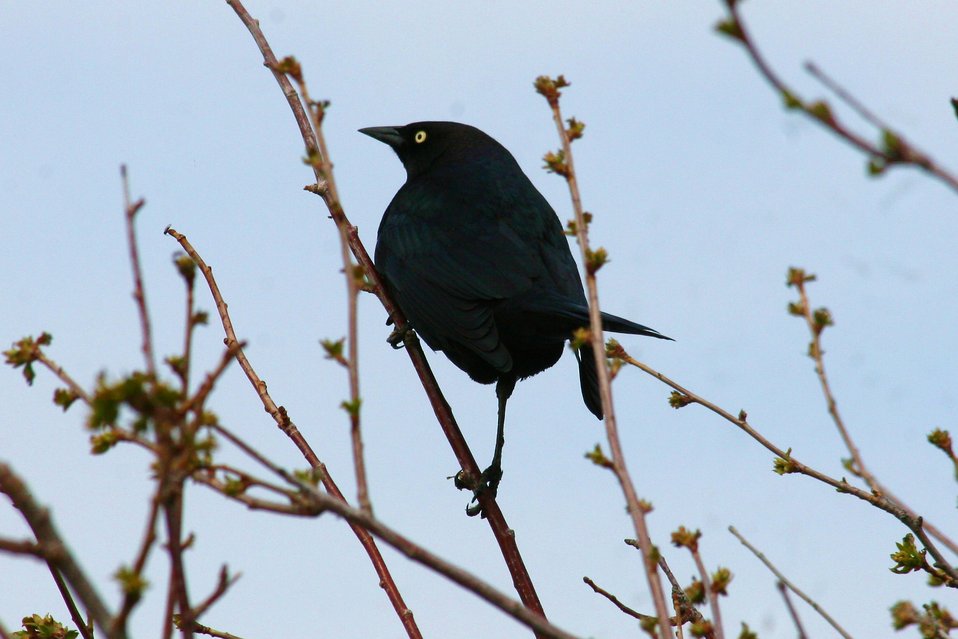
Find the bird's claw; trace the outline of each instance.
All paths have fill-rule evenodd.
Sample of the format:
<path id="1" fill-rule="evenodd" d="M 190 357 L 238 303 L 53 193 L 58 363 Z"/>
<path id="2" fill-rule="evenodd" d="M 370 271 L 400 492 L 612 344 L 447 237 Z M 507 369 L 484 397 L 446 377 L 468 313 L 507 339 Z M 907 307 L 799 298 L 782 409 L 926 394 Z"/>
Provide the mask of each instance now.
<path id="1" fill-rule="evenodd" d="M 484 494 L 489 495 L 494 498 L 503 475 L 501 467 L 495 466 L 490 466 L 481 473 L 478 481 L 470 481 L 462 470 L 454 476 L 454 485 L 461 490 L 468 489 L 473 491 L 473 497 L 466 509 L 467 515 L 471 517 L 478 515 L 486 517 L 483 507 L 478 498 Z"/>
<path id="2" fill-rule="evenodd" d="M 410 325 L 406 324 L 401 328 L 394 328 L 388 337 L 386 341 L 390 344 L 392 348 L 398 350 L 404 348 L 404 341 L 408 332 L 410 331 Z"/>

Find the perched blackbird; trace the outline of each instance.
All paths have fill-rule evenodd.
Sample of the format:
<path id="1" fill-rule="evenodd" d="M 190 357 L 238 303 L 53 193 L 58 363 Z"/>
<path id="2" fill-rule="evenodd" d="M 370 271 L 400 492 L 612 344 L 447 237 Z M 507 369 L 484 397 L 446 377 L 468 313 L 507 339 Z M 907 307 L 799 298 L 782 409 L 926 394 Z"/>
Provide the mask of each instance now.
<path id="1" fill-rule="evenodd" d="M 494 139 L 475 127 L 453 122 L 416 122 L 405 126 L 364 128 L 359 131 L 390 146 L 404 165 L 408 178 L 387 207 L 379 228 L 375 256 L 375 267 L 412 327 L 433 350 L 439 350 L 478 383 L 495 384 L 498 401 L 497 442 L 493 461 L 483 474 L 480 489 L 496 490 L 500 477 L 506 403 L 517 382 L 554 366 L 575 329 L 589 326 L 589 310 L 580 277 L 561 224 L 554 210 L 528 179 L 510 153 Z M 582 395 L 587 408 L 599 419 L 603 417 L 593 350 L 587 344 L 577 350 Z M 601 314 L 605 330 L 669 339 L 657 331 L 610 314 Z"/>

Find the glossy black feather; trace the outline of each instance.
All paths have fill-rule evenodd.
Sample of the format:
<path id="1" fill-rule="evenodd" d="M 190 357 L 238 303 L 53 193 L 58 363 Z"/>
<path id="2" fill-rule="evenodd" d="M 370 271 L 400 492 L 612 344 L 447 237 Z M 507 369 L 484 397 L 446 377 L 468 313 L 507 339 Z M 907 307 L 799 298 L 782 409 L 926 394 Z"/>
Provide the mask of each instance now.
<path id="1" fill-rule="evenodd" d="M 451 361 L 480 383 L 504 382 L 510 394 L 514 381 L 537 374 L 555 364 L 574 329 L 589 325 L 588 308 L 580 277 L 558 217 L 503 146 L 475 127 L 449 122 L 419 122 L 400 127 L 380 127 L 361 131 L 392 146 L 407 169 L 407 179 L 385 211 L 379 230 L 375 254 L 376 267 L 411 324 L 431 348 L 443 351 Z M 578 354 L 583 398 L 590 411 L 601 419 L 596 370 L 591 348 L 582 348 Z M 666 338 L 655 330 L 609 314 L 603 314 L 605 330 Z"/>

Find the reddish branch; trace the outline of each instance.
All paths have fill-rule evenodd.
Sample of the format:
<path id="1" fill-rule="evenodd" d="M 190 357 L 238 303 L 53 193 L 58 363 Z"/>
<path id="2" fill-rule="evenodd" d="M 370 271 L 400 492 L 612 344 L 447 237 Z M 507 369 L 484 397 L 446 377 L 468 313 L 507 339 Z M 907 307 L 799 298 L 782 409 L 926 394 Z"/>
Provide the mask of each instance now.
<path id="1" fill-rule="evenodd" d="M 958 192 L 958 177 L 944 169 L 927 154 L 916 147 L 882 121 L 836 82 L 827 76 L 811 63 L 805 64 L 808 71 L 867 121 L 880 130 L 882 141 L 880 146 L 853 131 L 835 115 L 824 101 L 804 102 L 775 72 L 758 49 L 741 17 L 738 7 L 740 0 L 725 0 L 729 13 L 729 18 L 718 25 L 718 30 L 741 43 L 764 79 L 783 97 L 786 107 L 800 110 L 816 122 L 868 156 L 870 160 L 869 169 L 873 174 L 879 174 L 892 165 L 910 165 L 922 169 L 954 190 Z"/>
<path id="2" fill-rule="evenodd" d="M 820 606 L 806 594 L 800 590 L 781 573 L 765 556 L 765 555 L 753 546 L 731 525 L 728 530 L 759 559 L 774 574 L 781 584 L 786 586 L 807 603 L 827 621 L 840 635 L 846 639 L 852 639 L 850 635 Z"/>
<path id="3" fill-rule="evenodd" d="M 568 185 L 575 215 L 575 230 L 585 270 L 587 291 L 590 313 L 590 337 L 598 375 L 599 388 L 605 419 L 606 432 L 611 454 L 611 468 L 621 487 L 643 556 L 645 571 L 659 622 L 657 631 L 662 639 L 668 639 L 670 634 L 668 620 L 669 616 L 661 583 L 659 579 L 655 555 L 645 519 L 645 509 L 641 504 L 628 470 L 618 434 L 611 389 L 610 376 L 605 349 L 595 272 L 598 267 L 589 245 L 587 220 L 582 208 L 571 151 L 571 138 L 562 118 L 559 105 L 560 88 L 568 85 L 562 76 L 555 80 L 543 76 L 537 79 L 536 88 L 548 101 L 562 145 L 559 173 L 564 177 Z"/>
<path id="4" fill-rule="evenodd" d="M 296 446 L 309 464 L 321 474 L 321 481 L 328 492 L 338 499 L 346 500 L 326 468 L 287 413 L 284 407 L 277 406 L 267 391 L 267 385 L 257 374 L 237 339 L 227 307 L 210 267 L 189 242 L 185 236 L 169 226 L 165 232 L 177 240 L 182 248 L 194 261 L 203 275 L 211 292 L 226 335 L 225 342 L 230 349 L 234 349 L 236 360 L 256 391 L 267 412 L 274 420 L 282 431 Z M 387 595 L 410 638 L 422 637 L 411 611 L 406 605 L 372 536 L 363 527 L 350 523 L 351 528 L 368 555 Z"/>
<path id="5" fill-rule="evenodd" d="M 315 132 L 301 100 L 286 74 L 280 70 L 280 65 L 259 26 L 238 0 L 227 0 L 249 31 L 263 56 L 265 65 L 269 68 L 287 100 L 299 129 L 309 157 L 320 156 L 320 163 L 329 161 L 322 136 Z M 418 340 L 410 331 L 405 341 L 406 351 L 417 372 L 444 433 L 464 473 L 478 479 L 480 471 L 426 361 Z M 337 196 L 335 185 L 330 176 L 317 175 L 317 192 L 323 199 L 333 220 L 347 239 L 351 252 L 363 270 L 373 289 L 397 329 L 406 327 L 405 318 L 386 292 L 356 229 L 347 219 Z M 530 576 L 524 565 L 513 535 L 493 497 L 486 493 L 479 500 L 512 577 L 515 588 L 525 606 L 544 617 L 544 613 Z"/>
<path id="6" fill-rule="evenodd" d="M 199 475 L 197 480 L 219 491 L 225 496 L 245 504 L 250 507 L 293 516 L 317 516 L 327 511 L 333 512 L 346 520 L 352 525 L 368 531 L 413 561 L 430 569 L 476 595 L 521 623 L 534 630 L 537 636 L 559 639 L 576 639 L 573 635 L 551 624 L 540 615 L 467 571 L 450 563 L 392 529 L 364 510 L 352 507 L 342 499 L 301 483 L 299 499 L 286 505 L 252 497 L 236 491 L 228 491 L 222 483 Z"/>
<path id="7" fill-rule="evenodd" d="M 820 383 L 829 413 L 851 457 L 851 464 L 847 466 L 850 472 L 864 480 L 872 492 L 883 496 L 907 513 L 910 518 L 916 521 L 920 518 L 917 513 L 884 486 L 866 466 L 863 457 L 845 425 L 832 392 L 824 362 L 824 351 L 821 345 L 821 333 L 825 326 L 816 319 L 804 284 L 814 275 L 806 275 L 802 269 L 791 269 L 789 283 L 795 286 L 800 296 L 799 304 L 795 308 L 806 322 L 811 338 L 809 353 L 815 363 L 815 371 Z M 922 520 L 922 526 L 929 534 L 958 556 L 958 544 L 936 527 L 926 520 Z M 830 324 L 830 317 L 826 312 L 825 316 Z"/>
<path id="8" fill-rule="evenodd" d="M 145 359 L 146 370 L 155 378 L 156 369 L 152 338 L 150 318 L 148 312 L 138 251 L 134 229 L 134 220 L 136 215 L 145 204 L 145 200 L 141 198 L 135 201 L 131 201 L 126 165 L 121 165 L 121 175 L 123 186 L 126 231 L 134 280 L 134 297 L 139 313 L 141 324 L 142 344 L 141 348 Z"/>
<path id="9" fill-rule="evenodd" d="M 761 445 L 777 456 L 776 464 L 780 473 L 785 474 L 797 473 L 811 477 L 834 488 L 839 492 L 852 495 L 890 514 L 903 523 L 922 543 L 935 560 L 935 567 L 951 580 L 948 585 L 958 586 L 958 571 L 945 558 L 938 547 L 933 543 L 924 527 L 923 518 L 911 516 L 910 512 L 884 495 L 863 490 L 843 479 L 839 480 L 825 474 L 799 461 L 791 451 L 780 448 L 763 436 L 748 422 L 745 411 L 741 411 L 737 417 L 717 405 L 687 389 L 668 377 L 645 364 L 633 358 L 617 343 L 613 342 L 610 348 L 610 355 L 636 367 L 674 389 L 675 406 L 682 406 L 692 403 L 698 404 L 715 413 L 736 426 Z"/>
<path id="10" fill-rule="evenodd" d="M 44 551 L 44 556 L 53 571 L 62 577 L 82 604 L 94 624 L 110 639 L 125 639 L 127 635 L 124 628 L 114 629 L 111 624 L 112 616 L 93 585 L 88 579 L 66 546 L 54 525 L 48 510 L 37 503 L 23 482 L 10 466 L 0 462 L 0 491 L 9 497 L 13 505 L 21 514 L 32 531 L 39 545 Z M 85 627 L 84 619 L 73 617 L 78 626 Z M 67 605 L 72 598 L 66 593 Z"/>

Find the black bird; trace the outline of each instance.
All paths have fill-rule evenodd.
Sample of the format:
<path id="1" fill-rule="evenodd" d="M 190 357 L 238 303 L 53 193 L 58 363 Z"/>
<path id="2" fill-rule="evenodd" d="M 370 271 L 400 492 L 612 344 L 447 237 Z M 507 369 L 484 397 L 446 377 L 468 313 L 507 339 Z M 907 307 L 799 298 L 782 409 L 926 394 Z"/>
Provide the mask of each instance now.
<path id="1" fill-rule="evenodd" d="M 359 131 L 392 147 L 407 171 L 407 179 L 385 211 L 378 232 L 374 263 L 387 288 L 414 329 L 433 350 L 439 350 L 478 383 L 495 384 L 498 401 L 497 442 L 492 464 L 484 471 L 480 488 L 495 491 L 500 479 L 506 403 L 517 382 L 555 365 L 574 330 L 589 325 L 589 310 L 580 277 L 560 221 L 550 205 L 529 180 L 507 149 L 478 128 L 454 122 L 416 122 L 405 126 L 364 128 Z M 577 350 L 582 397 L 589 410 L 599 419 L 603 417 L 593 350 L 588 344 Z M 669 339 L 657 331 L 610 314 L 601 314 L 605 330 Z"/>

